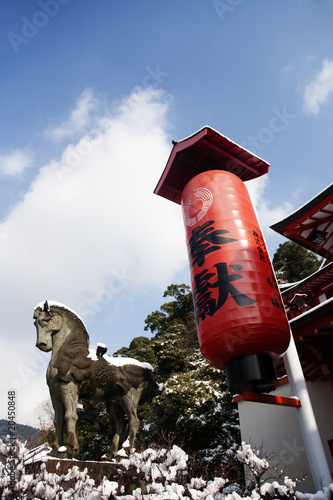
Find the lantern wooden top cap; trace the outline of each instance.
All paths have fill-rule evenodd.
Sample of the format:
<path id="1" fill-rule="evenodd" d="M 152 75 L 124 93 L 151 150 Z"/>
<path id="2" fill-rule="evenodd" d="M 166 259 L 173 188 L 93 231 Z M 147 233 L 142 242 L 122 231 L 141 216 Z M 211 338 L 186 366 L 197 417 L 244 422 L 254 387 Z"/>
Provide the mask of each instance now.
<path id="1" fill-rule="evenodd" d="M 244 181 L 256 178 L 268 172 L 269 168 L 269 164 L 254 154 L 243 148 L 210 127 L 205 126 L 194 134 L 178 142 L 173 141 L 174 145 L 163 173 L 153 193 L 155 193 L 176 203 L 180 204 L 182 192 L 187 183 L 195 176 L 202 172 L 210 170 L 220 170 L 229 171 L 235 174 Z"/>

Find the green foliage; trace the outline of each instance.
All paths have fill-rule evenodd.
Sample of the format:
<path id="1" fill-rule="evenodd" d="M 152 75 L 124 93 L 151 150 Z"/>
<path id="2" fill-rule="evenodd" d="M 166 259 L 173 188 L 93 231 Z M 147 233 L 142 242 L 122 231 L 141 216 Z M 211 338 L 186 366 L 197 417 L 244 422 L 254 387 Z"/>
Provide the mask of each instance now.
<path id="1" fill-rule="evenodd" d="M 168 436 L 173 436 L 175 444 L 180 445 L 188 452 L 211 449 L 215 449 L 221 446 L 225 449 L 231 444 L 238 440 L 239 427 L 238 422 L 238 414 L 230 393 L 228 392 L 223 372 L 215 369 L 202 359 L 201 353 L 197 350 L 186 358 L 186 369 L 175 371 L 168 377 L 162 395 L 154 399 L 144 424 L 138 435 L 148 446 L 152 440 L 157 441 L 161 431 Z"/>
<path id="2" fill-rule="evenodd" d="M 190 291 L 190 287 L 184 284 L 180 285 L 175 285 L 173 284 L 168 286 L 167 290 L 164 293 L 163 297 L 172 296 L 174 300 L 166 303 L 161 306 L 159 311 L 155 311 L 148 316 L 145 321 L 146 325 L 144 329 L 146 330 L 150 329 L 152 333 L 156 332 L 156 336 L 161 335 L 168 326 L 173 323 L 174 320 L 185 322 L 189 313 L 193 310 L 193 306 L 192 295 Z"/>
<path id="3" fill-rule="evenodd" d="M 273 264 L 279 283 L 293 283 L 301 280 L 312 274 L 319 268 L 321 261 L 314 253 L 309 251 L 302 246 L 292 241 L 287 241 L 286 243 L 280 244 L 273 257 Z"/>
<path id="4" fill-rule="evenodd" d="M 82 407 L 78 408 L 78 413 L 77 432 L 80 449 L 79 460 L 100 460 L 101 456 L 106 452 L 110 444 L 113 433 L 111 418 L 104 403 L 93 402 L 87 401 L 83 401 Z"/>
<path id="5" fill-rule="evenodd" d="M 157 361 L 157 372 L 160 378 L 164 381 L 174 372 L 182 372 L 188 370 L 188 356 L 190 353 L 190 349 L 184 340 L 186 336 L 186 328 L 184 324 L 180 322 L 175 322 L 167 328 L 163 335 L 156 336 L 151 342 L 151 346 L 155 353 Z"/>
<path id="6" fill-rule="evenodd" d="M 131 357 L 143 362 L 148 362 L 155 368 L 157 361 L 155 353 L 151 346 L 151 340 L 147 337 L 141 336 L 133 339 L 130 344 L 128 348 L 123 347 L 114 353 L 114 356 L 119 357 Z"/>

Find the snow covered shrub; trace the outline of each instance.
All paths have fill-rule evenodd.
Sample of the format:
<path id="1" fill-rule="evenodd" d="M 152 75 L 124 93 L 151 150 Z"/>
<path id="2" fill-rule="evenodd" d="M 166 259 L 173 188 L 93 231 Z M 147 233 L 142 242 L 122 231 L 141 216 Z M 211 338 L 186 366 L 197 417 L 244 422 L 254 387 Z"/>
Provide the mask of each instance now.
<path id="1" fill-rule="evenodd" d="M 114 499 L 133 500 L 138 499 L 147 500 L 200 499 L 213 500 L 226 482 L 222 477 L 207 481 L 199 477 L 189 479 L 188 462 L 188 455 L 180 448 L 175 445 L 168 450 L 162 448 L 157 450 L 149 449 L 139 453 L 134 450 L 126 451 L 122 449 L 111 463 L 115 464 L 114 471 L 108 478 L 104 477 L 98 486 L 89 476 L 86 467 L 82 472 L 73 460 L 73 466 L 65 473 L 52 473 L 47 471 L 46 464 L 42 462 L 39 472 L 31 473 L 26 473 L 24 465 L 24 457 L 27 451 L 22 443 L 19 443 L 17 457 L 15 463 L 16 470 L 15 484 L 10 484 L 9 472 L 6 467 L 6 463 L 1 464 L 0 493 L 0 499 L 11 500 L 17 498 L 22 499 L 47 500 L 74 499 L 101 500 Z M 6 462 L 8 454 L 8 446 L 1 442 L 0 450 Z"/>
<path id="2" fill-rule="evenodd" d="M 10 483 L 10 470 L 7 459 L 11 456 L 9 444 L 0 441 L 0 452 L 2 459 L 0 466 L 0 500 L 20 499 L 49 500 L 63 500 L 67 499 L 78 500 L 183 500 L 239 500 L 243 498 L 250 500 L 290 499 L 295 500 L 331 500 L 333 487 L 327 488 L 319 495 L 309 495 L 295 494 L 296 482 L 286 477 L 279 481 L 275 480 L 271 483 L 264 482 L 263 476 L 269 467 L 268 459 L 262 457 L 248 445 L 243 442 L 241 447 L 235 447 L 228 452 L 229 460 L 236 460 L 250 470 L 253 481 L 246 484 L 230 480 L 225 476 L 223 467 L 221 467 L 221 476 L 209 476 L 205 467 L 205 458 L 202 457 L 202 470 L 192 468 L 193 460 L 184 450 L 174 444 L 167 448 L 149 448 L 141 452 L 123 448 L 112 461 L 108 476 L 95 480 L 89 477 L 87 467 L 82 470 L 82 463 L 73 461 L 66 472 L 61 473 L 59 462 L 56 468 L 58 472 L 48 472 L 46 463 L 39 463 L 39 472 L 26 472 L 26 458 L 30 452 L 26 449 L 24 444 L 17 442 L 15 462 L 15 483 Z"/>
<path id="3" fill-rule="evenodd" d="M 237 449 L 236 452 L 237 459 L 242 463 L 246 465 L 250 470 L 252 474 L 255 479 L 256 484 L 260 484 L 260 480 L 264 473 L 268 470 L 270 466 L 268 460 L 265 458 L 261 458 L 257 455 L 260 453 L 260 449 L 256 452 L 252 449 L 251 445 L 242 442 L 242 446 Z"/>
<path id="4" fill-rule="evenodd" d="M 159 499 L 171 500 L 174 499 L 200 499 L 213 500 L 216 494 L 220 492 L 225 483 L 225 479 L 221 478 L 214 478 L 209 481 L 205 480 L 201 477 L 191 477 L 191 472 L 189 469 L 188 456 L 182 449 L 174 444 L 170 450 L 162 449 L 154 450 L 150 448 L 141 453 L 131 450 L 128 455 L 124 450 L 119 452 L 116 458 L 117 462 L 123 473 L 123 478 L 131 474 L 131 483 L 138 486 L 132 490 L 132 496 L 123 497 L 129 500 L 138 498 L 150 500 Z M 125 491 L 129 489 L 124 487 Z"/>
<path id="5" fill-rule="evenodd" d="M 324 487 L 323 490 L 314 494 L 308 494 L 297 492 L 295 494 L 297 500 L 333 500 L 333 483 L 328 486 L 329 487 Z"/>
<path id="6" fill-rule="evenodd" d="M 277 499 L 286 499 L 288 498 L 295 499 L 295 490 L 296 486 L 301 480 L 292 480 L 287 476 L 282 477 L 277 474 L 276 480 L 269 482 L 266 481 L 270 478 L 263 479 L 268 470 L 275 469 L 270 464 L 268 459 L 263 454 L 261 450 L 254 450 L 249 443 L 242 442 L 241 446 L 235 446 L 227 452 L 246 467 L 248 474 L 245 474 L 247 480 L 244 482 L 244 486 L 240 492 L 233 491 L 228 494 L 225 500 L 235 500 L 240 497 L 251 497 L 252 499 L 262 499 L 266 500 Z"/>
<path id="7" fill-rule="evenodd" d="M 16 439 L 13 440 L 9 438 L 0 441 L 0 453 L 1 457 L 0 468 L 0 492 L 1 498 L 11 499 L 20 498 L 19 493 L 21 484 L 26 484 L 26 479 L 24 475 L 24 469 L 22 460 L 25 452 L 28 452 L 25 444 Z"/>
<path id="8" fill-rule="evenodd" d="M 77 500 L 85 498 L 90 494 L 95 483 L 87 474 L 87 468 L 82 473 L 75 464 L 66 474 L 49 473 L 46 469 L 45 463 L 41 464 L 39 473 L 27 473 L 25 465 L 26 457 L 30 454 L 30 450 L 26 448 L 25 444 L 16 439 L 15 446 L 15 455 L 11 452 L 13 447 L 11 441 L 0 441 L 0 451 L 2 458 L 0 465 L 0 498 L 5 500 L 20 499 L 34 499 L 51 500 L 70 499 Z"/>

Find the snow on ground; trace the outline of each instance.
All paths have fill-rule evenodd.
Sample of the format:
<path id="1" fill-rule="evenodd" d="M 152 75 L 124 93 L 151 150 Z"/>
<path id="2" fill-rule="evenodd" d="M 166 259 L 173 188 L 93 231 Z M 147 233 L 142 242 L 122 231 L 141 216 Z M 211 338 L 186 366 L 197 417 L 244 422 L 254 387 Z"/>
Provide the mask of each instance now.
<path id="1" fill-rule="evenodd" d="M 147 449 L 140 453 L 133 450 L 129 451 L 121 449 L 113 461 L 119 473 L 119 482 L 110 480 L 104 477 L 99 485 L 89 477 L 87 467 L 81 472 L 74 461 L 72 467 L 64 474 L 51 473 L 46 470 L 46 464 L 42 463 L 40 473 L 30 474 L 25 471 L 25 466 L 31 462 L 31 457 L 46 459 L 45 453 L 49 450 L 45 444 L 32 452 L 26 449 L 24 444 L 12 441 L 0 442 L 0 454 L 4 460 L 0 464 L 0 499 L 19 498 L 23 500 L 31 498 L 45 500 L 71 499 L 76 500 L 103 500 L 110 499 L 133 500 L 176 500 L 181 499 L 204 500 L 238 500 L 242 498 L 248 500 L 291 498 L 299 500 L 330 500 L 333 495 L 333 484 L 314 494 L 302 494 L 295 491 L 296 482 L 285 476 L 282 484 L 276 481 L 256 486 L 242 494 L 241 486 L 235 483 L 231 485 L 223 477 L 216 477 L 207 482 L 201 477 L 192 477 L 188 480 L 188 456 L 182 449 L 175 445 L 170 449 Z M 269 465 L 266 459 L 259 458 L 249 445 L 243 443 L 234 455 L 243 463 L 247 464 L 253 474 L 259 476 Z M 124 476 L 131 477 L 133 483 L 136 479 L 137 488 L 131 488 L 130 494 L 125 489 Z M 11 456 L 14 445 L 16 456 Z"/>

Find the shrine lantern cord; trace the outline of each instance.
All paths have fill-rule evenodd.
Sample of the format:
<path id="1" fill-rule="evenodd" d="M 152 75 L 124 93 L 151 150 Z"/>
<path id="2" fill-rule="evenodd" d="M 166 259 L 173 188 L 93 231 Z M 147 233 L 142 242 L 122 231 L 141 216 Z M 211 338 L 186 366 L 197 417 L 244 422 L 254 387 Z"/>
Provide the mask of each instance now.
<path id="1" fill-rule="evenodd" d="M 266 392 L 274 389 L 277 384 L 274 361 L 285 353 L 289 344 L 290 330 L 272 266 L 254 209 L 244 181 L 258 177 L 268 172 L 269 165 L 259 158 L 209 127 L 205 127 L 188 138 L 175 143 L 164 171 L 154 193 L 182 205 L 189 261 L 196 324 L 201 352 L 210 364 L 225 371 L 230 391 L 236 393 L 248 391 L 257 392 Z"/>

